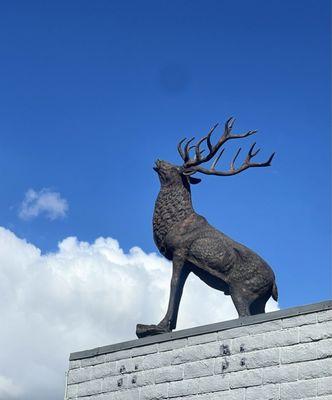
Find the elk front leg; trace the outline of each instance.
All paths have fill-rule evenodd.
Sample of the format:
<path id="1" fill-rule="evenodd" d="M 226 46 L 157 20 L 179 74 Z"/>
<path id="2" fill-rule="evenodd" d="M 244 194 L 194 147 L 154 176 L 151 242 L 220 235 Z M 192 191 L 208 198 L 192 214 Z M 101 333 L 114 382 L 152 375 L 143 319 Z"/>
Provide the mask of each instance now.
<path id="1" fill-rule="evenodd" d="M 174 256 L 173 261 L 173 265 L 172 276 L 171 280 L 169 301 L 168 308 L 165 316 L 158 325 L 158 327 L 165 328 L 168 332 L 176 328 L 179 306 L 183 291 L 183 288 L 190 271 L 184 262 L 184 257 Z"/>
<path id="2" fill-rule="evenodd" d="M 170 288 L 170 294 L 168 308 L 165 316 L 162 320 L 158 325 L 148 325 L 138 324 L 136 328 L 136 333 L 139 338 L 169 332 L 176 327 L 179 306 L 185 282 L 189 274 L 190 270 L 185 264 L 184 257 L 178 256 L 174 256 L 173 261 L 173 266 L 171 283 Z"/>

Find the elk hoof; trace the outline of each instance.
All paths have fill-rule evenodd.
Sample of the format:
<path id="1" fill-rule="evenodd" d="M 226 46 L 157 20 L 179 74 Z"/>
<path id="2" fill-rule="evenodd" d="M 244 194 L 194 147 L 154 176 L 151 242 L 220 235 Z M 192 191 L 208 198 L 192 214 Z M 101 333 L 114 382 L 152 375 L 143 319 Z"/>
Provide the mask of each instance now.
<path id="1" fill-rule="evenodd" d="M 136 334 L 138 338 L 142 338 L 148 336 L 156 335 L 165 333 L 169 333 L 171 331 L 167 328 L 156 325 L 151 325 L 137 324 L 136 329 Z"/>

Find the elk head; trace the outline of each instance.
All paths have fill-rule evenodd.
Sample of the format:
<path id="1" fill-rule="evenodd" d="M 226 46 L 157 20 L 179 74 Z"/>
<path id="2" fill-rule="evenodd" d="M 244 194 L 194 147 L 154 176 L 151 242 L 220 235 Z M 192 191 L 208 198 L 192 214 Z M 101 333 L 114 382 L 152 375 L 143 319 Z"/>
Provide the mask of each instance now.
<path id="1" fill-rule="evenodd" d="M 159 159 L 155 162 L 155 166 L 153 168 L 158 174 L 161 185 L 164 186 L 175 184 L 183 184 L 187 187 L 189 184 L 198 184 L 201 180 L 190 176 L 185 175 L 182 166 L 178 166 Z"/>

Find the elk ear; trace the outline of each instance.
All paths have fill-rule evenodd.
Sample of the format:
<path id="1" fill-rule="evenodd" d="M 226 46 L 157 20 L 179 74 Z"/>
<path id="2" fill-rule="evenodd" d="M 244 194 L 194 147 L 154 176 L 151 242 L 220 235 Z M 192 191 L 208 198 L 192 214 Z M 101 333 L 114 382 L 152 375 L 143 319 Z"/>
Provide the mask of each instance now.
<path id="1" fill-rule="evenodd" d="M 201 179 L 197 178 L 196 178 L 189 176 L 189 180 L 190 184 L 197 184 L 201 182 Z"/>

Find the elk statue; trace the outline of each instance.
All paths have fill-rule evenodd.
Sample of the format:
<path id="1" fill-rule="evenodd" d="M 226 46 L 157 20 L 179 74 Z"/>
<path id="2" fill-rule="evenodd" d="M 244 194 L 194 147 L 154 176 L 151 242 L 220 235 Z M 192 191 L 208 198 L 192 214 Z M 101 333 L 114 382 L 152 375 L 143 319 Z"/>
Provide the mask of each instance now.
<path id="1" fill-rule="evenodd" d="M 273 153 L 266 162 L 259 163 L 251 161 L 260 150 L 255 150 L 255 142 L 251 147 L 242 164 L 236 168 L 235 163 L 242 148 L 239 148 L 230 164 L 229 170 L 225 171 L 216 170 L 216 165 L 224 151 L 223 145 L 229 140 L 245 138 L 258 132 L 253 130 L 240 134 L 233 134 L 232 130 L 235 118 L 230 118 L 225 124 L 224 132 L 216 144 L 212 144 L 211 136 L 219 124 L 213 127 L 208 134 L 200 139 L 195 145 L 191 145 L 194 138 L 187 141 L 183 138 L 178 145 L 178 151 L 184 163 L 180 166 L 174 165 L 165 161 L 157 160 L 154 169 L 158 174 L 161 186 L 155 205 L 153 220 L 153 230 L 154 240 L 159 250 L 167 259 L 172 261 L 172 274 L 168 307 L 164 318 L 156 325 L 137 324 L 136 333 L 139 338 L 172 331 L 176 326 L 179 306 L 185 282 L 191 272 L 195 274 L 209 286 L 230 295 L 240 317 L 264 313 L 266 303 L 271 296 L 277 301 L 278 293 L 274 273 L 267 263 L 258 255 L 248 248 L 230 238 L 210 225 L 205 218 L 195 212 L 192 205 L 190 185 L 199 183 L 200 179 L 193 177 L 195 173 L 220 176 L 230 176 L 235 175 L 249 168 L 270 166 L 275 153 Z M 213 160 L 210 168 L 206 168 L 201 165 Z M 207 154 L 202 156 L 207 149 Z"/>

